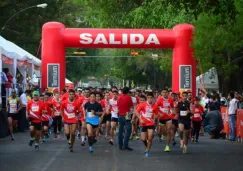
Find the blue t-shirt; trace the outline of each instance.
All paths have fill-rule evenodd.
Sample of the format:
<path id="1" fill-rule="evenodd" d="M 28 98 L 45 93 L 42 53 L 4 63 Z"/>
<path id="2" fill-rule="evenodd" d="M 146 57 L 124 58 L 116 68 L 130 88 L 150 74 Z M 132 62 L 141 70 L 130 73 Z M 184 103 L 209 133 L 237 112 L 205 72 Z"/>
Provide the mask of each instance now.
<path id="1" fill-rule="evenodd" d="M 93 115 L 91 111 L 93 110 L 95 112 L 102 112 L 103 110 L 101 106 L 98 102 L 93 103 L 87 102 L 84 106 L 84 107 L 86 114 L 86 123 L 89 123 L 93 125 L 98 125 L 99 123 L 99 116 L 95 115 Z"/>

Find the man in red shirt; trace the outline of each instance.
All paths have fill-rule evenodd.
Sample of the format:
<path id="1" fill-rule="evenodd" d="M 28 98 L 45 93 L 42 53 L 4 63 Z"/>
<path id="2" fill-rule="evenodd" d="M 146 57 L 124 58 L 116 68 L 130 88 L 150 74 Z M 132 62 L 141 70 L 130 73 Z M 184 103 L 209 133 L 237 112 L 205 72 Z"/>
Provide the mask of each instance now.
<path id="1" fill-rule="evenodd" d="M 61 103 L 62 105 L 59 92 L 55 91 L 57 92 L 54 92 L 54 97 L 51 102 L 52 106 L 52 111 L 53 125 L 54 129 L 55 139 L 60 138 L 60 133 L 62 128 L 62 124 L 61 109 Z"/>
<path id="2" fill-rule="evenodd" d="M 45 93 L 44 97 L 43 108 L 42 113 L 43 111 L 42 115 L 41 120 L 42 118 L 42 136 L 41 134 L 42 139 L 42 143 L 45 143 L 46 141 L 47 135 L 48 137 L 49 122 L 52 118 L 51 119 L 52 112 L 51 105 L 51 101 L 49 100 L 50 96 L 49 98 L 49 93 Z"/>
<path id="3" fill-rule="evenodd" d="M 139 104 L 136 111 L 135 112 L 136 117 L 140 118 L 139 119 L 140 124 L 141 128 L 141 139 L 143 142 L 146 148 L 145 157 L 149 157 L 150 155 L 150 153 L 149 152 L 152 145 L 152 141 L 154 133 L 155 123 L 155 116 L 157 113 L 157 107 L 155 103 L 154 102 L 154 97 L 152 92 L 149 92 L 147 95 L 147 102 Z M 132 121 L 134 121 L 135 117 L 133 117 Z"/>
<path id="4" fill-rule="evenodd" d="M 39 148 L 39 145 L 38 145 L 41 133 L 41 124 L 42 120 L 41 119 L 43 108 L 43 102 L 39 100 L 39 93 L 38 91 L 34 91 L 33 94 L 33 100 L 30 100 L 27 105 L 26 112 L 26 118 L 29 119 L 30 123 L 30 136 L 31 138 L 29 144 L 31 147 L 33 144 L 35 140 L 36 144 L 35 142 L 35 148 L 38 152 Z"/>
<path id="5" fill-rule="evenodd" d="M 170 147 L 169 147 L 171 139 L 174 134 L 172 128 L 172 120 L 174 116 L 173 113 L 173 103 L 174 103 L 172 99 L 168 97 L 168 91 L 167 89 L 163 89 L 162 92 L 162 97 L 159 98 L 157 102 L 158 109 L 159 115 L 160 129 L 160 133 L 165 134 L 167 135 L 166 142 L 165 152 L 169 152 L 170 151 Z"/>
<path id="6" fill-rule="evenodd" d="M 70 152 L 73 152 L 73 146 L 75 139 L 75 134 L 77 127 L 78 118 L 77 118 L 79 114 L 80 108 L 78 101 L 75 98 L 75 91 L 73 90 L 69 90 L 69 96 L 67 100 L 63 102 L 62 101 L 61 111 L 61 115 L 63 119 L 64 123 L 64 128 L 65 134 L 69 143 L 69 148 Z"/>
<path id="7" fill-rule="evenodd" d="M 202 117 L 204 110 L 203 106 L 202 106 L 199 104 L 200 100 L 200 98 L 196 97 L 194 101 L 194 104 L 192 108 L 192 118 L 191 116 L 193 128 L 192 129 L 192 142 L 198 142 L 199 134 L 202 122 Z"/>
<path id="8" fill-rule="evenodd" d="M 129 89 L 128 87 L 124 87 L 122 91 L 123 94 L 118 98 L 118 102 L 117 102 L 119 118 L 118 117 L 119 127 L 119 132 L 118 136 L 119 148 L 121 150 L 127 150 L 132 151 L 133 149 L 128 146 L 129 140 L 131 133 L 131 115 L 130 110 L 133 106 L 132 98 L 129 96 L 128 95 Z M 124 137 L 125 137 L 123 140 L 124 127 L 125 125 L 126 129 L 126 134 Z"/>

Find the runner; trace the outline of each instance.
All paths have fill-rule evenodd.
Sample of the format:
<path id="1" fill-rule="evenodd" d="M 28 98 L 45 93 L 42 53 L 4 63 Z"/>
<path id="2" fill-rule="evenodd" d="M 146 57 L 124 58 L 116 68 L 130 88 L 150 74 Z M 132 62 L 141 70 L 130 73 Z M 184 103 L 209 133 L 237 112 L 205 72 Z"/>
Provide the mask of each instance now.
<path id="1" fill-rule="evenodd" d="M 69 148 L 70 152 L 73 152 L 73 146 L 75 139 L 75 134 L 77 126 L 77 117 L 79 114 L 80 109 L 79 104 L 77 100 L 75 100 L 75 91 L 71 89 L 70 89 L 68 93 L 69 93 L 68 99 L 66 101 L 62 102 L 61 111 L 61 115 L 63 119 L 64 123 L 64 128 L 65 134 L 67 138 L 68 142 L 70 139 Z"/>
<path id="2" fill-rule="evenodd" d="M 101 133 L 102 135 L 102 121 L 103 119 L 101 115 L 99 118 L 99 128 L 97 130 L 96 134 L 97 138 Z M 103 93 L 99 92 L 94 93 L 96 94 L 96 102 L 98 102 L 101 106 L 102 104 L 102 99 L 101 101 L 102 97 L 101 98 L 102 94 Z"/>
<path id="3" fill-rule="evenodd" d="M 117 92 L 116 90 L 112 92 L 113 96 L 113 98 L 109 100 L 109 109 L 107 110 L 111 111 L 111 125 L 110 136 L 110 140 L 109 142 L 112 146 L 114 143 L 114 134 L 116 129 L 118 125 L 117 122 L 118 124 L 118 108 L 117 104 L 118 96 L 118 90 Z"/>
<path id="4" fill-rule="evenodd" d="M 50 96 L 49 98 L 49 93 L 45 93 L 44 96 L 43 110 L 41 111 L 43 112 L 42 115 L 41 120 L 42 118 L 42 133 L 41 138 L 42 136 L 42 142 L 40 143 L 45 143 L 47 141 L 48 133 L 49 126 L 49 122 L 51 119 L 52 112 L 51 107 L 51 102 L 49 100 Z"/>
<path id="5" fill-rule="evenodd" d="M 33 100 L 30 100 L 27 105 L 26 112 L 26 118 L 29 119 L 30 123 L 30 134 L 31 140 L 30 138 L 29 146 L 32 146 L 35 140 L 35 150 L 38 151 L 39 149 L 39 141 L 41 134 L 41 128 L 42 128 L 41 124 L 42 120 L 41 119 L 43 107 L 43 102 L 39 100 L 39 93 L 38 91 L 34 91 L 33 94 Z"/>
<path id="6" fill-rule="evenodd" d="M 89 100 L 90 91 L 87 87 L 84 91 L 84 97 L 82 97 L 79 99 L 79 103 L 81 108 L 81 112 L 82 112 L 79 120 L 81 121 L 81 146 L 85 146 L 85 137 L 87 133 L 87 131 L 85 119 L 84 116 L 85 118 L 84 114 L 85 116 L 84 106 Z"/>
<path id="7" fill-rule="evenodd" d="M 133 104 L 133 108 L 132 106 L 130 110 L 131 115 L 131 119 L 132 118 L 135 111 L 136 110 L 134 110 L 137 104 L 137 98 L 135 96 L 135 90 L 131 90 L 130 92 L 129 90 L 129 95 L 131 96 Z M 130 141 L 131 139 L 132 141 L 134 136 L 136 140 L 139 140 L 138 132 L 137 127 L 137 122 L 133 122 L 132 125 L 132 133 L 130 137 Z"/>
<path id="8" fill-rule="evenodd" d="M 17 122 L 19 119 L 19 112 L 21 111 L 22 107 L 20 99 L 17 97 L 16 92 L 13 88 L 11 94 L 12 95 L 8 98 L 7 102 L 6 111 L 8 114 L 8 124 L 11 136 L 11 140 L 15 140 L 13 132 L 13 128 L 17 128 Z"/>
<path id="9" fill-rule="evenodd" d="M 172 110 L 171 113 L 173 113 L 172 122 L 172 143 L 173 141 L 172 145 L 175 146 L 176 144 L 175 137 L 178 136 L 177 129 L 178 131 L 178 115 L 174 109 L 174 113 Z M 173 101 L 173 105 L 174 107 L 177 106 L 178 101 L 178 97 L 177 93 L 172 92 L 171 95 Z"/>
<path id="10" fill-rule="evenodd" d="M 93 144 L 96 143 L 96 138 L 95 140 L 96 132 L 97 127 L 98 129 L 99 123 L 99 116 L 101 116 L 103 112 L 101 105 L 97 102 L 96 103 L 95 93 L 94 92 L 90 93 L 90 101 L 85 104 L 84 107 L 85 112 L 86 116 L 85 115 L 86 121 L 86 122 L 88 133 L 89 153 L 93 153 Z"/>
<path id="11" fill-rule="evenodd" d="M 147 102 L 139 104 L 136 111 L 135 112 L 136 117 L 140 118 L 139 119 L 140 124 L 141 128 L 141 139 L 144 144 L 146 148 L 145 155 L 145 157 L 149 157 L 150 155 L 150 150 L 152 145 L 152 141 L 154 133 L 155 123 L 155 115 L 157 115 L 157 107 L 155 103 L 153 103 L 154 101 L 153 93 L 151 92 L 150 91 L 147 95 Z M 133 117 L 132 122 L 136 121 L 135 120 L 135 117 Z"/>
<path id="12" fill-rule="evenodd" d="M 108 138 L 108 135 L 110 131 L 111 123 L 111 114 L 109 110 L 108 111 L 109 105 L 110 96 L 109 92 L 106 92 L 105 95 L 104 99 L 102 100 L 101 105 L 102 107 L 104 112 L 103 113 L 102 118 L 103 116 L 102 124 L 102 128 L 103 128 L 102 132 L 104 132 L 105 129 L 105 138 Z"/>
<path id="13" fill-rule="evenodd" d="M 200 98 L 196 97 L 194 103 L 193 107 L 192 108 L 192 127 L 193 125 L 192 134 L 192 142 L 196 142 L 197 143 L 198 141 L 200 130 L 202 122 L 202 117 L 204 110 L 203 106 L 202 106 L 199 104 L 200 100 Z"/>
<path id="14" fill-rule="evenodd" d="M 53 122 L 54 132 L 55 136 L 54 139 L 59 139 L 60 137 L 60 133 L 62 128 L 62 124 L 61 109 L 61 105 L 62 105 L 59 92 L 54 92 L 54 98 L 52 100 L 52 110 L 53 108 L 52 112 Z"/>
<path id="15" fill-rule="evenodd" d="M 160 129 L 160 133 L 165 134 L 167 135 L 166 142 L 166 146 L 164 150 L 165 152 L 169 152 L 170 150 L 170 146 L 171 138 L 173 137 L 174 133 L 173 129 L 172 128 L 173 108 L 173 101 L 172 99 L 168 97 L 168 91 L 167 89 L 163 89 L 162 92 L 162 97 L 159 98 L 157 102 L 157 104 L 159 111 L 158 110 L 159 114 Z"/>
<path id="16" fill-rule="evenodd" d="M 188 94 L 187 92 L 183 92 L 182 95 L 182 100 L 178 102 L 177 109 L 179 115 L 178 124 L 179 122 L 180 138 L 180 142 L 181 146 L 179 147 L 183 148 L 183 153 L 187 153 L 188 147 L 187 148 L 188 143 L 191 126 L 190 113 L 190 102 L 186 99 L 188 98 Z"/>

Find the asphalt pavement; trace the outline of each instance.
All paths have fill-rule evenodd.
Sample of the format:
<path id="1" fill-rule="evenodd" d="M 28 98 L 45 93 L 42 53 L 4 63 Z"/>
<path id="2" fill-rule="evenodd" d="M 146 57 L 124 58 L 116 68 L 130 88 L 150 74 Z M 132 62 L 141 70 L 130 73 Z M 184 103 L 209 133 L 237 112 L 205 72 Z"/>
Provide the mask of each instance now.
<path id="1" fill-rule="evenodd" d="M 15 135 L 15 141 L 11 141 L 9 136 L 0 140 L 0 171 L 75 171 L 79 170 L 84 171 L 156 171 L 160 170 L 167 171 L 243 171 L 243 144 L 233 143 L 222 140 L 211 140 L 206 136 L 200 137 L 200 141 L 198 144 L 190 143 L 188 147 L 188 153 L 183 155 L 178 143 L 175 147 L 171 146 L 171 152 L 167 153 L 163 151 L 165 146 L 165 142 L 158 142 L 157 138 L 154 139 L 151 151 L 151 157 L 147 158 L 144 157 L 144 147 L 140 140 L 134 140 L 130 142 L 130 145 L 135 151 L 119 151 L 117 143 L 117 138 L 114 146 L 111 146 L 106 139 L 102 137 L 94 146 L 94 154 L 89 154 L 87 145 L 84 147 L 80 146 L 80 140 L 77 138 L 74 146 L 74 152 L 70 153 L 68 149 L 68 144 L 63 135 L 60 140 L 53 140 L 53 134 L 46 144 L 40 144 L 40 151 L 35 151 L 33 147 L 28 147 L 29 138 L 29 134 L 27 133 L 19 133 Z"/>

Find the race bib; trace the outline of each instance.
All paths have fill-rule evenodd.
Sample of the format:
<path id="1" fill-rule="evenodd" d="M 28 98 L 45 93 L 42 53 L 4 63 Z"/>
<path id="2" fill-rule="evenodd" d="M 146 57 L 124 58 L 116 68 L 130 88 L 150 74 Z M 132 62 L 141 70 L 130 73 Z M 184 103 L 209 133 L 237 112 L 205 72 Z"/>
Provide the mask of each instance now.
<path id="1" fill-rule="evenodd" d="M 95 115 L 91 112 L 87 112 L 87 116 L 91 118 L 95 117 Z"/>
<path id="2" fill-rule="evenodd" d="M 10 113 L 16 113 L 17 111 L 17 104 L 10 104 Z"/>
<path id="3" fill-rule="evenodd" d="M 145 112 L 144 117 L 149 118 L 151 118 L 153 113 L 146 113 Z"/>
<path id="4" fill-rule="evenodd" d="M 115 112 L 111 112 L 113 118 L 118 118 L 118 114 Z"/>
<path id="5" fill-rule="evenodd" d="M 60 115 L 60 111 L 55 111 L 54 114 L 55 116 L 59 116 Z"/>
<path id="6" fill-rule="evenodd" d="M 187 111 L 180 111 L 180 116 L 187 116 Z"/>
<path id="7" fill-rule="evenodd" d="M 31 110 L 34 112 L 38 112 L 39 110 L 39 106 L 37 105 L 32 105 Z"/>
<path id="8" fill-rule="evenodd" d="M 194 114 L 194 117 L 197 118 L 201 117 L 201 115 L 199 114 Z"/>
<path id="9" fill-rule="evenodd" d="M 72 119 L 75 118 L 75 114 L 74 113 L 70 113 L 68 114 L 67 115 L 68 119 Z"/>
<path id="10" fill-rule="evenodd" d="M 160 106 L 160 111 L 167 114 L 169 113 L 169 109 L 167 108 L 161 108 Z"/>

